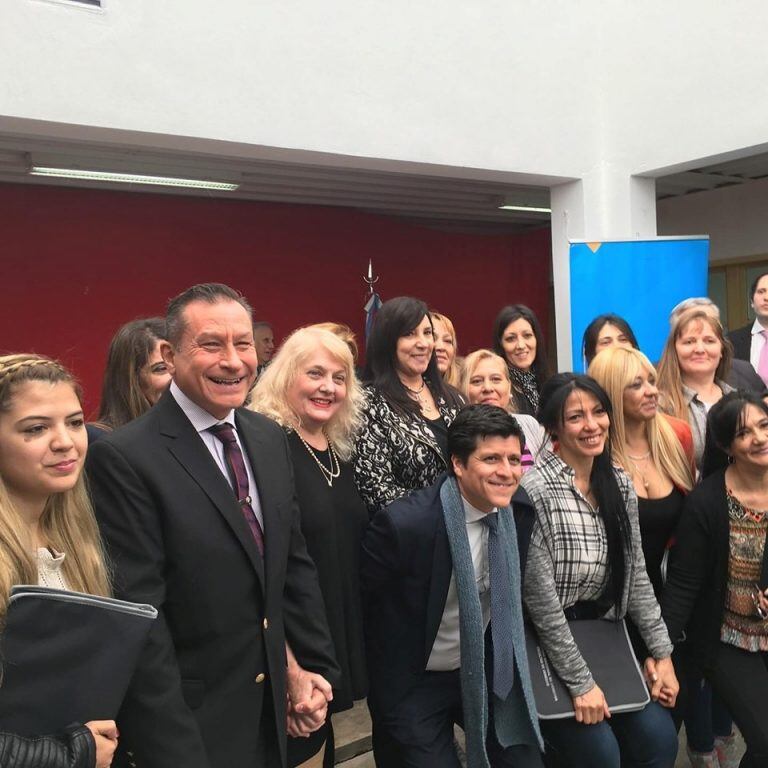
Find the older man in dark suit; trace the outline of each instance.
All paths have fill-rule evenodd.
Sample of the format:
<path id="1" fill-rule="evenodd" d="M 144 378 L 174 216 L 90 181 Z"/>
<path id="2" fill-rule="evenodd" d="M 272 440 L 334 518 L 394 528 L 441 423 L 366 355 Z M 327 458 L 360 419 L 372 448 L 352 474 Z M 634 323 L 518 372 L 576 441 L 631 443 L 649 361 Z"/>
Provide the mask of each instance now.
<path id="1" fill-rule="evenodd" d="M 286 641 L 305 671 L 295 666 L 294 704 L 298 710 L 321 708 L 338 674 L 314 566 L 308 556 L 300 529 L 288 448 L 283 431 L 270 420 L 241 408 L 254 377 L 256 364 L 250 309 L 240 294 L 221 284 L 204 284 L 189 289 L 168 304 L 168 342 L 162 352 L 173 378 L 171 388 L 151 411 L 95 444 L 89 454 L 88 472 L 98 517 L 114 567 L 117 596 L 154 605 L 161 611 L 118 719 L 122 739 L 139 768 L 256 768 L 285 765 L 286 699 Z M 312 728 L 311 713 L 290 710 L 293 729 Z"/>
<path id="2" fill-rule="evenodd" d="M 523 490 L 509 506 L 521 475 L 522 430 L 513 418 L 499 407 L 473 404 L 462 411 L 447 431 L 452 475 L 385 508 L 375 515 L 363 543 L 361 574 L 367 612 L 365 626 L 370 682 L 369 704 L 374 724 L 374 752 L 378 768 L 458 768 L 460 764 L 454 749 L 453 726 L 458 723 L 466 730 L 468 765 L 519 768 L 541 768 L 540 740 L 523 635 L 520 562 L 525 560 L 525 552 L 518 552 L 516 522 L 523 532 L 519 538 L 526 549 L 534 513 Z"/>

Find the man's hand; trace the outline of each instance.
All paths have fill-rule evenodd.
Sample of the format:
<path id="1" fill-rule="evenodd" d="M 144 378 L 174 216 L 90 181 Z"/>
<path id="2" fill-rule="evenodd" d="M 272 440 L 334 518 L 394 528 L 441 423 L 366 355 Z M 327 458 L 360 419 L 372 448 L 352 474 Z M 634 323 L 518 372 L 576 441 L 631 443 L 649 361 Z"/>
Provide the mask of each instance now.
<path id="1" fill-rule="evenodd" d="M 599 723 L 605 718 L 610 718 L 611 714 L 602 691 L 596 684 L 594 687 L 581 696 L 576 696 L 573 700 L 574 709 L 577 722 L 583 723 L 589 725 Z"/>
<path id="2" fill-rule="evenodd" d="M 287 719 L 287 731 L 290 736 L 299 737 L 305 737 L 317 730 L 326 722 L 328 704 L 333 698 L 332 688 L 325 678 L 318 674 L 307 671 L 298 664 L 290 648 L 286 644 L 287 658 L 287 692 L 288 696 Z"/>
<path id="3" fill-rule="evenodd" d="M 670 656 L 658 660 L 648 657 L 644 664 L 646 680 L 652 700 L 657 701 L 666 708 L 674 708 L 679 691 L 679 685 Z"/>
<path id="4" fill-rule="evenodd" d="M 118 737 L 118 733 L 115 721 L 109 720 L 107 721 L 90 721 L 85 723 L 85 727 L 89 729 L 93 735 L 96 747 L 96 768 L 110 768 L 114 753 L 117 746 Z"/>

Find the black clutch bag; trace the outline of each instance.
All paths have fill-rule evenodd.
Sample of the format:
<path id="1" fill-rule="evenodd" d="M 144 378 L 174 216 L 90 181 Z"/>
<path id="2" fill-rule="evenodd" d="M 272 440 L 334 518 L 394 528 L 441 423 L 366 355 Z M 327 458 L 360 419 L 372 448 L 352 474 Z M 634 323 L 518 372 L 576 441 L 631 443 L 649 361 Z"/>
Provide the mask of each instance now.
<path id="1" fill-rule="evenodd" d="M 57 731 L 73 722 L 84 723 L 91 720 L 115 719 L 157 611 L 151 606 L 67 591 L 21 585 L 12 589 L 5 625 L 0 641 L 0 662 L 2 666 L 2 679 L 0 683 L 0 729 L 24 735 L 37 735 Z"/>

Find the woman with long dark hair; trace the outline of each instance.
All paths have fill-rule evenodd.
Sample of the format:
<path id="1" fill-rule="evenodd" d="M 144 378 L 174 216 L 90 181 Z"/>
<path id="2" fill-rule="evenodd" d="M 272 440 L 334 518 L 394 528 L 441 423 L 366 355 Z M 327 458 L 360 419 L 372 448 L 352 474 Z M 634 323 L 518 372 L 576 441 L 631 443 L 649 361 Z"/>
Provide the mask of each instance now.
<path id="1" fill-rule="evenodd" d="M 539 405 L 539 393 L 549 374 L 546 347 L 540 325 L 533 311 L 523 304 L 515 304 L 504 307 L 499 313 L 494 324 L 493 341 L 493 350 L 507 362 L 514 391 L 516 412 L 535 416 Z"/>
<path id="2" fill-rule="evenodd" d="M 630 325 L 624 318 L 612 313 L 606 313 L 595 317 L 585 329 L 582 342 L 582 349 L 586 365 L 589 366 L 596 355 L 603 350 L 616 346 L 628 349 L 639 349 L 639 345 Z"/>
<path id="3" fill-rule="evenodd" d="M 546 720 L 540 725 L 548 748 L 568 767 L 673 766 L 677 750 L 677 739 L 672 719 L 661 706 L 673 707 L 679 689 L 671 660 L 672 647 L 645 568 L 639 532 L 636 497 L 628 475 L 613 466 L 610 447 L 611 403 L 605 391 L 590 377 L 567 373 L 554 375 L 542 389 L 539 419 L 551 436 L 554 449 L 540 457 L 536 466 L 523 476 L 521 486 L 526 490 L 537 512 L 529 549 L 524 582 L 524 601 L 540 642 L 556 672 L 572 696 L 576 719 Z M 637 712 L 611 714 L 604 696 L 574 641 L 567 620 L 607 617 L 617 620 L 630 616 L 650 652 L 645 667 L 654 700 Z"/>
<path id="4" fill-rule="evenodd" d="M 408 297 L 398 297 L 385 302 L 378 313 L 367 344 L 365 373 L 366 399 L 362 415 L 363 426 L 357 440 L 355 459 L 355 477 L 358 489 L 371 514 L 393 501 L 415 490 L 431 485 L 447 467 L 447 429 L 463 403 L 459 393 L 444 382 L 439 372 L 434 354 L 434 332 L 428 308 L 423 301 Z"/>
<path id="5" fill-rule="evenodd" d="M 742 390 L 725 394 L 711 409 L 708 418 L 709 432 L 704 465 L 710 472 L 687 498 L 663 596 L 663 613 L 672 639 L 685 635 L 694 657 L 716 694 L 722 699 L 746 741 L 747 751 L 740 764 L 742 768 L 762 768 L 768 764 L 768 550 L 765 539 L 768 532 L 768 405 L 756 394 Z"/>
<path id="6" fill-rule="evenodd" d="M 135 320 L 125 324 L 115 334 L 110 344 L 104 377 L 100 407 L 97 423 L 109 429 L 116 429 L 141 415 L 154 405 L 170 384 L 171 376 L 160 353 L 160 346 L 165 337 L 165 322 L 163 318 L 155 317 Z"/>

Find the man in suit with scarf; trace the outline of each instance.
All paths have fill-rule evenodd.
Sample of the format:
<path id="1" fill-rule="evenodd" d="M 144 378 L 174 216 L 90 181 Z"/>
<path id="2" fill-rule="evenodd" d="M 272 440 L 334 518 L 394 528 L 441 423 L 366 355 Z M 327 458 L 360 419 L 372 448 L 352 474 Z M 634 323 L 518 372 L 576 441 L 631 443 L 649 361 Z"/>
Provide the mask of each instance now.
<path id="1" fill-rule="evenodd" d="M 456 722 L 465 729 L 468 764 L 476 766 L 539 768 L 541 743 L 528 669 L 523 632 L 520 565 L 526 552 L 518 552 L 516 522 L 525 548 L 533 521 L 533 509 L 519 485 L 524 434 L 516 421 L 502 409 L 488 405 L 473 405 L 462 410 L 447 432 L 451 474 L 432 486 L 393 503 L 375 515 L 363 543 L 361 574 L 366 612 L 365 630 L 370 674 L 369 706 L 372 714 L 375 759 L 380 768 L 407 766 L 459 767 L 453 739 L 453 727 Z"/>
<path id="2" fill-rule="evenodd" d="M 324 700 L 338 674 L 316 574 L 301 534 L 288 446 L 283 430 L 269 419 L 241 408 L 254 378 L 257 363 L 250 308 L 242 296 L 224 284 L 202 284 L 189 289 L 168 303 L 166 341 L 161 350 L 172 376 L 172 386 L 148 413 L 95 443 L 88 455 L 88 473 L 97 515 L 114 569 L 116 596 L 157 606 L 159 615 L 119 716 L 121 741 L 131 752 L 131 763 L 143 768 L 280 768 L 286 761 L 286 640 L 293 706 L 314 709 L 321 723 Z M 292 729 L 312 729 L 311 713 L 290 710 Z"/>

